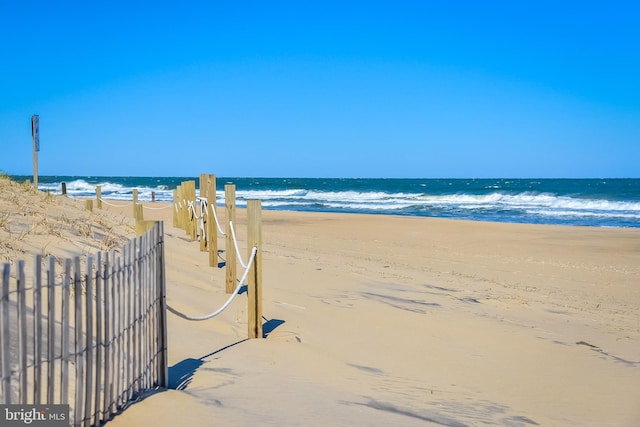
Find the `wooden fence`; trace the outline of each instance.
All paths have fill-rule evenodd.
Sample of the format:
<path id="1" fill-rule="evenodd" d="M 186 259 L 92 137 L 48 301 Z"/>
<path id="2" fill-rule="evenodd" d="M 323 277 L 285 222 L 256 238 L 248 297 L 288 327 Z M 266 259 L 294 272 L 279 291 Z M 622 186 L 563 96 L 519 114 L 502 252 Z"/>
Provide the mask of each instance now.
<path id="1" fill-rule="evenodd" d="M 35 255 L 33 274 L 28 287 L 24 261 L 16 261 L 13 277 L 10 264 L 2 264 L 0 311 L 0 359 L 1 373 L 0 404 L 70 404 L 70 420 L 73 425 L 96 426 L 148 391 L 158 387 L 166 387 L 168 382 L 166 319 L 166 292 L 163 223 L 158 221 L 147 233 L 128 242 L 117 251 L 101 252 L 81 263 L 80 257 L 61 260 L 51 257 L 43 261 L 40 255 Z M 61 271 L 56 272 L 59 263 Z"/>

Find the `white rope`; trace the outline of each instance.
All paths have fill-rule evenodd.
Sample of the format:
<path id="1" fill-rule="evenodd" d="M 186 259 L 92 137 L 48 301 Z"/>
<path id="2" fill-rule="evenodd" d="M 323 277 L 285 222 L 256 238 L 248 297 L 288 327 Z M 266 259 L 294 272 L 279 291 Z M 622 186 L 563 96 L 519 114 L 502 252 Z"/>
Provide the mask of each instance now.
<path id="1" fill-rule="evenodd" d="M 151 210 L 161 210 L 165 209 L 170 208 L 173 206 L 171 205 L 160 207 L 156 207 L 144 206 L 143 204 L 143 208 Z"/>
<path id="2" fill-rule="evenodd" d="M 204 216 L 206 212 L 207 204 L 207 203 L 206 199 L 202 200 L 201 198 L 200 209 L 200 219 L 201 237 L 201 241 L 206 239 L 206 230 Z"/>
<path id="3" fill-rule="evenodd" d="M 217 215 L 216 211 L 216 207 L 215 203 L 214 203 L 211 208 L 212 211 L 214 216 L 215 222 L 219 232 L 222 236 L 226 236 L 226 234 L 221 228 Z"/>
<path id="4" fill-rule="evenodd" d="M 206 198 L 200 198 L 201 203 L 200 204 L 200 211 L 201 217 L 204 217 L 206 215 L 208 216 L 207 208 L 208 206 L 208 202 Z"/>
<path id="5" fill-rule="evenodd" d="M 100 200 L 104 203 L 110 206 L 115 207 L 126 207 L 132 205 L 133 205 L 133 203 L 129 203 L 124 205 L 116 205 L 112 204 L 101 198 Z"/>
<path id="6" fill-rule="evenodd" d="M 227 308 L 238 294 L 241 288 L 244 284 L 251 266 L 254 261 L 257 251 L 257 247 L 253 247 L 249 261 L 249 265 L 247 266 L 243 275 L 241 279 L 233 293 L 225 303 L 217 310 L 211 313 L 204 316 L 190 316 L 180 312 L 167 304 L 167 309 L 174 314 L 184 319 L 194 321 L 198 321 L 207 320 L 214 317 L 218 315 Z"/>
<path id="7" fill-rule="evenodd" d="M 217 216 L 216 209 L 215 198 L 213 204 L 211 204 L 211 210 L 213 214 L 215 220 L 216 226 L 219 232 L 222 236 L 226 236 L 226 234 L 222 229 L 220 225 L 220 223 Z M 201 200 L 206 203 L 207 203 L 207 207 L 209 206 L 208 199 L 208 198 L 201 197 L 200 200 Z M 209 215 L 209 211 L 210 210 L 206 209 L 207 216 Z"/>
<path id="8" fill-rule="evenodd" d="M 195 219 L 199 219 L 195 207 L 195 202 L 191 201 L 189 201 L 188 204 L 188 208 L 189 212 L 193 212 L 193 215 Z"/>
<path id="9" fill-rule="evenodd" d="M 113 207 L 126 207 L 132 205 L 134 203 L 130 203 L 122 205 L 118 205 L 107 202 L 104 198 L 99 198 L 98 200 L 102 201 L 103 203 Z M 143 204 L 143 208 L 153 210 L 159 210 L 166 209 L 172 207 L 171 205 L 160 207 L 154 207 L 144 206 Z"/>
<path id="10" fill-rule="evenodd" d="M 247 266 L 244 262 L 240 253 L 237 241 L 233 223 L 232 221 L 229 221 L 230 227 L 231 232 L 235 249 L 237 257 L 237 259 L 242 266 L 243 268 L 247 268 Z"/>

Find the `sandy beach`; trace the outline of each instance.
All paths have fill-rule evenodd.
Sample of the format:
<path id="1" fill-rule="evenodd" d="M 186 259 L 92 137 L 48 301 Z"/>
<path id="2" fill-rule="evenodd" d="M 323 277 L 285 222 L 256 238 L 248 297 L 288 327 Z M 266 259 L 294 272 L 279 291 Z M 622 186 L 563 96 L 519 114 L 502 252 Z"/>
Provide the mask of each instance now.
<path id="1" fill-rule="evenodd" d="M 172 315 L 168 316 L 170 377 L 175 390 L 160 391 L 134 404 L 108 423 L 112 426 L 149 425 L 161 426 L 328 425 L 334 426 L 433 425 L 456 426 L 496 425 L 513 426 L 637 426 L 640 420 L 640 229 L 594 228 L 491 223 L 395 216 L 263 211 L 263 252 L 265 339 L 247 340 L 247 297 L 241 294 L 222 315 L 208 321 L 190 322 Z M 171 223 L 172 209 L 166 205 L 145 203 L 144 218 L 165 220 L 167 267 L 167 302 L 173 307 L 194 316 L 215 311 L 227 298 L 224 289 L 224 269 L 208 267 L 208 255 Z M 65 200 L 42 204 L 47 216 L 60 216 L 60 209 L 76 209 L 67 213 L 97 226 L 97 217 L 114 236 L 133 236 L 131 208 L 108 206 L 89 215 L 82 201 Z M 64 256 L 76 246 L 87 247 L 97 234 L 58 237 L 44 232 L 24 237 L 26 254 L 46 245 L 51 254 Z M 239 209 L 237 227 L 242 247 L 246 230 L 243 210 Z M 0 197 L 0 214 L 12 214 L 14 206 Z M 3 222 L 7 228 L 28 220 L 12 215 Z M 12 246 L 2 260 L 22 253 Z M 217 208 L 222 220 L 225 209 Z"/>

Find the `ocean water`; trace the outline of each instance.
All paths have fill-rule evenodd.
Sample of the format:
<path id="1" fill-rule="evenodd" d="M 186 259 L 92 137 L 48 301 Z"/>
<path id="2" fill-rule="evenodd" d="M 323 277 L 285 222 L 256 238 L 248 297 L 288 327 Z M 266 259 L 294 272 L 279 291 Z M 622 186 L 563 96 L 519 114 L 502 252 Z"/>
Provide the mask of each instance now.
<path id="1" fill-rule="evenodd" d="M 436 217 L 485 221 L 607 227 L 640 227 L 640 179 L 334 179 L 312 178 L 237 178 L 217 177 L 217 204 L 224 204 L 224 183 L 236 184 L 237 206 L 243 207 L 248 199 L 260 199 L 264 209 L 304 211 L 358 213 Z M 199 187 L 197 177 L 101 177 L 79 176 L 40 176 L 39 187 L 42 191 L 61 192 L 61 182 L 66 182 L 68 195 L 80 197 L 95 196 L 95 185 L 101 185 L 103 198 L 114 200 L 131 200 L 133 188 L 138 188 L 140 201 L 150 201 L 152 191 L 156 193 L 156 201 L 172 201 L 172 191 L 183 181 L 194 179 Z M 22 181 L 30 177 L 13 177 Z"/>

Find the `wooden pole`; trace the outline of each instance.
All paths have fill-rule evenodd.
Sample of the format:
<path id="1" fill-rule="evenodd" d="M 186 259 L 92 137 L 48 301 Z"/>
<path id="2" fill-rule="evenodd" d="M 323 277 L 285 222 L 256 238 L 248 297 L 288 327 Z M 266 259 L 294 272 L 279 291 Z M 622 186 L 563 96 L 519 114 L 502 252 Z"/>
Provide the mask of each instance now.
<path id="1" fill-rule="evenodd" d="M 86 199 L 85 202 L 85 207 L 87 211 L 93 212 L 93 200 L 91 199 Z"/>
<path id="2" fill-rule="evenodd" d="M 61 191 L 63 196 L 66 196 L 67 194 L 66 182 L 62 182 L 61 185 Z"/>
<path id="3" fill-rule="evenodd" d="M 208 213 L 207 224 L 207 248 L 209 252 L 209 266 L 213 267 L 217 267 L 218 263 L 218 229 L 216 223 L 214 214 L 216 207 L 216 175 L 214 174 L 208 175 L 207 184 Z"/>
<path id="4" fill-rule="evenodd" d="M 178 191 L 179 185 L 178 188 L 174 189 L 173 192 L 173 205 L 174 203 L 173 212 L 173 220 L 172 224 L 174 228 L 179 226 L 178 215 L 178 199 L 177 194 L 178 196 Z"/>
<path id="5" fill-rule="evenodd" d="M 207 197 L 207 188 L 206 183 L 208 178 L 208 174 L 201 173 L 199 177 L 199 188 L 200 192 L 199 193 L 199 197 Z"/>
<path id="6" fill-rule="evenodd" d="M 96 187 L 96 197 L 97 207 L 98 209 L 102 209 L 102 199 L 101 186 L 99 185 L 97 186 Z"/>
<path id="7" fill-rule="evenodd" d="M 236 258 L 237 258 L 231 231 L 231 221 L 235 227 L 235 184 L 225 184 L 226 232 L 225 255 L 226 260 L 225 264 L 226 276 L 226 293 L 232 294 L 236 287 L 236 279 L 237 275 L 236 270 Z"/>
<path id="8" fill-rule="evenodd" d="M 143 212 L 142 205 L 138 203 L 134 203 L 134 217 L 136 225 L 136 235 L 139 236 L 143 234 L 144 224 Z"/>
<path id="9" fill-rule="evenodd" d="M 179 184 L 176 189 L 176 195 L 175 202 L 177 205 L 177 227 L 184 230 L 183 215 L 183 203 L 184 199 L 183 195 L 184 193 L 184 189 L 183 184 Z"/>
<path id="10" fill-rule="evenodd" d="M 156 195 L 155 191 L 152 191 L 152 203 L 155 203 L 156 199 Z"/>
<path id="11" fill-rule="evenodd" d="M 34 172 L 33 176 L 34 182 L 34 187 L 37 191 L 38 187 L 38 163 L 39 141 L 39 115 L 33 115 L 31 119 L 32 125 L 32 134 L 33 156 L 33 160 Z"/>
<path id="12" fill-rule="evenodd" d="M 189 220 L 188 222 L 189 226 L 187 231 L 193 241 L 196 239 L 197 229 L 197 222 L 195 209 L 196 207 L 196 184 L 195 180 L 191 180 L 187 181 L 188 185 L 188 196 L 187 200 L 192 203 L 193 209 L 188 215 Z"/>
<path id="13" fill-rule="evenodd" d="M 176 218 L 175 227 L 182 228 L 182 183 L 175 188 L 174 194 L 174 206 Z"/>
<path id="14" fill-rule="evenodd" d="M 200 251 L 202 252 L 207 251 L 207 243 L 206 236 L 207 232 L 206 227 L 206 223 L 209 219 L 207 214 L 209 213 L 201 208 L 200 211 L 201 218 L 197 222 L 197 231 L 200 236 Z M 208 198 L 208 194 L 207 192 L 208 188 L 206 184 L 208 179 L 208 174 L 200 174 L 199 184 L 200 192 L 199 192 L 201 200 L 200 199 L 201 207 L 203 202 L 201 198 Z"/>
<path id="15" fill-rule="evenodd" d="M 136 217 L 136 207 L 138 203 L 138 189 L 133 189 L 132 193 L 133 203 L 133 215 L 135 219 Z"/>
<path id="16" fill-rule="evenodd" d="M 196 199 L 195 180 L 181 182 L 181 193 L 178 197 L 182 207 L 180 208 L 181 213 L 180 218 L 181 223 L 180 227 L 184 229 L 186 234 L 194 241 L 196 237 L 196 225 L 195 217 L 189 208 L 189 203 L 195 205 Z"/>
<path id="17" fill-rule="evenodd" d="M 249 258 L 254 246 L 257 250 L 254 260 L 250 267 L 248 278 L 248 334 L 249 338 L 263 338 L 262 321 L 262 258 L 261 203 L 259 200 L 249 200 L 247 203 L 247 238 L 248 252 Z"/>

